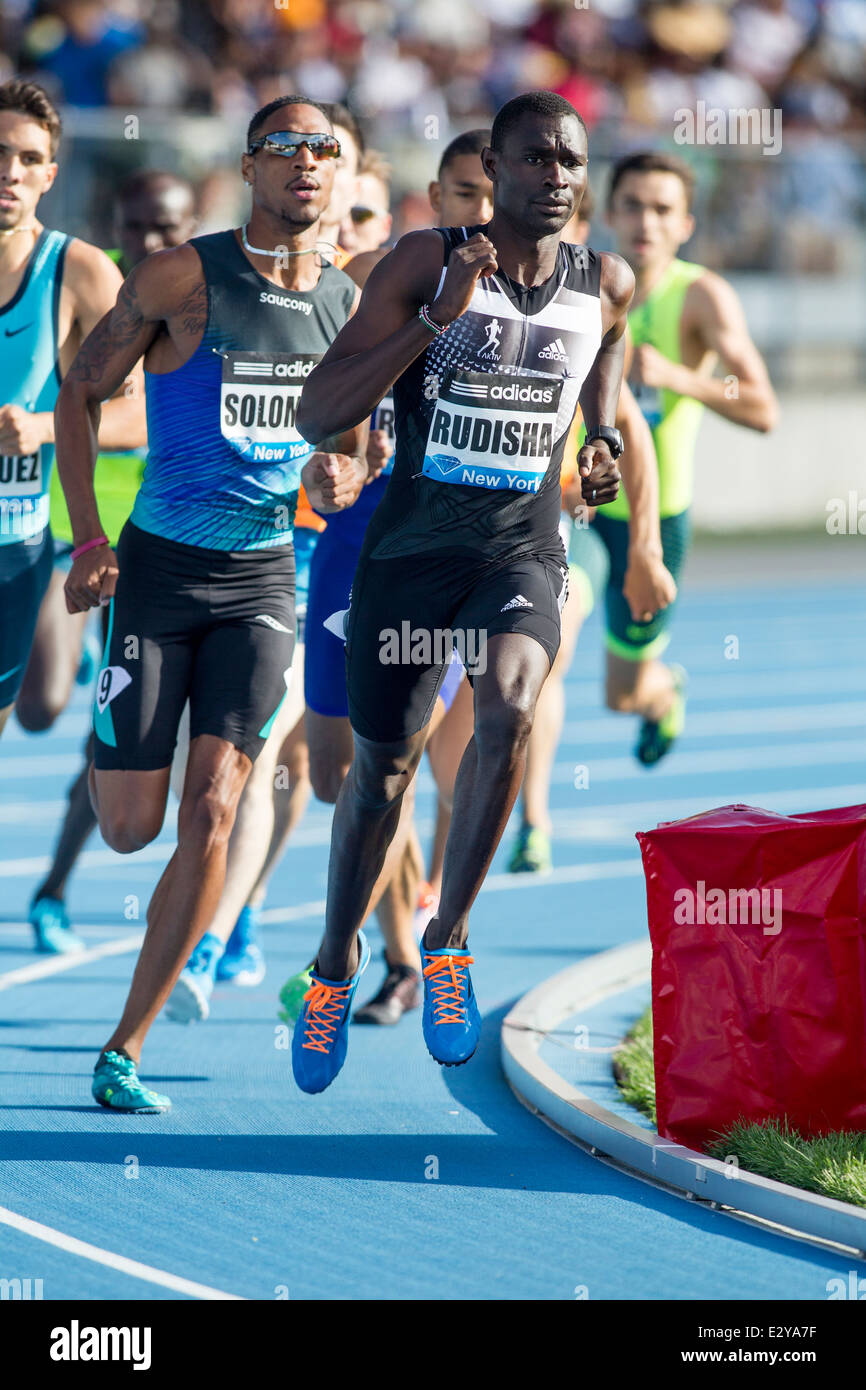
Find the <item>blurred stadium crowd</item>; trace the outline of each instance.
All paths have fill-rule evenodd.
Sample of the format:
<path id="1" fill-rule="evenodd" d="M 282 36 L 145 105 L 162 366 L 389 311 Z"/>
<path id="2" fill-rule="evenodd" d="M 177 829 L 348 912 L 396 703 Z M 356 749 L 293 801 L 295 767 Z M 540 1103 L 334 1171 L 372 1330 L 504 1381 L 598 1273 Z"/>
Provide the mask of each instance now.
<path id="1" fill-rule="evenodd" d="M 414 225 L 419 194 L 435 171 L 436 153 L 460 130 L 487 124 L 498 105 L 523 89 L 546 86 L 575 103 L 590 128 L 595 163 L 648 143 L 673 147 L 676 113 L 701 101 L 716 109 L 778 109 L 782 112 L 783 154 L 770 159 L 756 146 L 703 146 L 697 154 L 699 233 L 692 254 L 722 268 L 831 273 L 860 261 L 866 200 L 866 0 L 107 0 L 4 0 L 0 12 L 0 80 L 16 71 L 35 75 L 65 107 L 141 113 L 198 113 L 242 125 L 251 110 L 291 89 L 346 103 L 362 118 L 369 143 L 386 150 L 395 166 L 396 232 Z"/>

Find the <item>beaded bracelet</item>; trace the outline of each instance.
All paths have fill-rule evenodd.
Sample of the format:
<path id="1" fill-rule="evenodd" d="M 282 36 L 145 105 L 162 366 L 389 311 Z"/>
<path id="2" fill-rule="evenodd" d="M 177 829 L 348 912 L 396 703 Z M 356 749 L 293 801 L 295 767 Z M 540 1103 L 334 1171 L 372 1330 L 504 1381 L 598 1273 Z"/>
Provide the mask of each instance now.
<path id="1" fill-rule="evenodd" d="M 427 303 L 419 307 L 418 316 L 422 321 L 432 332 L 438 336 L 446 332 L 449 325 L 438 325 L 430 316 L 430 307 Z"/>

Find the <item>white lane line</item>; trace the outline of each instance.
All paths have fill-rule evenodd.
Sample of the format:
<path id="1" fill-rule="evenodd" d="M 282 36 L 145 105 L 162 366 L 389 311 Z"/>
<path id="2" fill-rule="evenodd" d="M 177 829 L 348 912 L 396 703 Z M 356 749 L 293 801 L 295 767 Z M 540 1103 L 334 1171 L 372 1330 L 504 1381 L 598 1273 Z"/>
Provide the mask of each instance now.
<path id="1" fill-rule="evenodd" d="M 817 695 L 825 698 L 829 692 L 862 696 L 866 676 L 862 663 L 853 667 L 850 663 L 846 666 L 772 669 L 759 672 L 726 669 L 701 671 L 692 666 L 689 672 L 689 700 L 704 704 L 716 703 L 726 707 L 734 700 L 753 698 L 768 695 L 775 699 L 796 696 Z M 583 676 L 567 681 L 568 698 L 577 701 L 578 707 L 597 708 L 602 677 L 599 668 L 598 678 Z M 690 660 L 689 653 L 678 650 L 675 656 L 686 663 Z M 737 663 L 725 663 L 729 668 Z"/>
<path id="2" fill-rule="evenodd" d="M 581 864 L 561 867 L 546 874 L 489 874 L 482 887 L 481 892 L 511 891 L 558 884 L 613 878 L 641 876 L 643 872 L 642 863 L 638 857 L 610 860 L 592 864 Z"/>
<path id="3" fill-rule="evenodd" d="M 121 855 L 109 849 L 87 851 L 80 855 L 76 865 L 78 869 L 133 866 L 148 862 L 163 863 L 169 859 L 177 846 L 173 843 L 157 843 L 143 848 L 131 855 Z M 50 856 L 45 855 L 24 859 L 0 860 L 0 877 L 15 877 L 42 873 L 51 866 Z"/>
<path id="4" fill-rule="evenodd" d="M 294 906 L 283 908 L 270 908 L 262 910 L 258 915 L 258 920 L 263 924 L 283 923 L 320 916 L 324 913 L 327 902 L 323 899 L 317 901 L 302 903 Z"/>
<path id="5" fill-rule="evenodd" d="M 673 820 L 722 804 L 733 804 L 740 799 L 732 792 L 727 803 L 723 793 L 709 799 L 705 796 L 652 798 L 628 802 L 613 798 L 608 801 L 591 803 L 582 811 L 569 812 L 563 805 L 553 807 L 555 822 L 554 839 L 599 838 L 592 827 L 616 823 L 628 830 L 646 828 L 660 819 Z M 866 803 L 866 779 L 859 783 L 780 790 L 776 788 L 749 790 L 745 804 L 790 814 L 831 807 Z M 110 851 L 92 852 L 106 857 L 98 861 L 101 867 L 119 868 L 125 857 L 127 871 L 145 859 L 155 863 L 167 861 L 175 849 L 173 845 L 155 845 L 128 857 L 119 856 Z M 325 820 L 321 825 L 299 830 L 290 841 L 289 851 L 329 845 L 331 836 L 330 820 Z M 44 872 L 49 866 L 48 857 L 27 860 L 0 860 L 0 878 L 25 877 Z M 433 819 L 421 817 L 415 822 L 421 835 L 433 833 Z M 425 779 L 419 789 L 427 793 L 433 784 Z M 85 853 L 78 862 L 84 868 L 88 867 L 89 856 Z M 560 784 L 571 779 L 558 776 L 553 780 Z M 539 881 L 538 875 L 526 875 L 533 882 Z M 585 797 L 585 791 L 575 791 L 575 797 Z M 261 920 L 267 922 L 270 918 L 265 914 Z M 292 920 L 280 916 L 277 920 Z"/>
<path id="6" fill-rule="evenodd" d="M 839 701 L 835 703 L 766 707 L 749 710 L 689 711 L 687 718 L 687 734 L 689 738 L 724 736 L 735 734 L 774 735 L 848 728 L 866 728 L 866 702 Z M 590 720 L 568 720 L 563 729 L 563 741 L 571 743 L 615 742 L 625 740 L 632 725 L 625 717 L 609 714 Z M 636 721 L 638 716 L 630 716 L 630 721 Z"/>
<path id="7" fill-rule="evenodd" d="M 762 771 L 780 768 L 798 768 L 842 765 L 852 768 L 862 763 L 866 784 L 866 737 L 862 739 L 826 740 L 806 743 L 798 741 L 769 746 L 743 747 L 722 747 L 717 749 L 689 751 L 685 748 L 680 748 L 651 772 L 654 780 L 669 780 L 703 774 Z M 598 784 L 625 780 L 633 782 L 639 773 L 635 761 L 631 756 L 607 758 L 593 757 L 591 748 L 585 745 L 582 750 L 583 760 L 579 765 L 588 768 L 591 780 Z M 554 784 L 572 781 L 576 762 L 556 761 L 551 780 Z"/>
<path id="8" fill-rule="evenodd" d="M 97 1263 L 129 1276 L 202 1300 L 243 1301 L 241 1296 L 225 1292 L 181 1277 L 95 1246 L 4 1208 L 0 1206 L 0 1223 L 66 1252 Z"/>
<path id="9" fill-rule="evenodd" d="M 528 874 L 489 874 L 482 886 L 481 893 L 507 891 L 544 887 L 573 882 L 640 876 L 643 871 L 640 859 L 636 857 L 625 859 L 610 860 L 587 864 L 564 866 L 544 875 Z M 324 913 L 327 902 L 323 899 L 286 908 L 274 908 L 263 910 L 258 919 L 264 924 L 278 924 L 320 916 Z"/>
<path id="10" fill-rule="evenodd" d="M 0 1206 L 0 1223 L 69 1253 L 145 1281 L 197 1299 L 242 1301 L 242 1296 L 224 1292 L 90 1244 Z M 140 946 L 145 933 L 141 932 L 84 951 L 54 958 L 0 975 L 0 990 L 54 975 L 98 959 L 131 951 Z"/>
<path id="11" fill-rule="evenodd" d="M 588 806 L 583 812 L 565 813 L 562 808 L 555 808 L 556 826 L 554 838 L 569 839 L 574 831 L 578 832 L 596 817 L 619 822 L 632 830 L 649 828 L 659 821 L 670 821 L 693 815 L 708 808 L 707 798 L 703 794 L 690 797 L 669 798 L 630 802 L 612 801 L 604 805 Z M 744 804 L 789 815 L 796 815 L 808 811 L 866 803 L 866 782 L 852 784 L 791 790 L 761 790 L 750 792 L 746 802 L 728 804 Z M 711 804 L 715 806 L 723 804 L 716 799 Z"/>
<path id="12" fill-rule="evenodd" d="M 144 938 L 144 932 L 137 932 L 129 936 L 125 936 L 82 951 L 51 957 L 0 975 L 0 991 L 22 984 L 54 975 L 101 958 L 117 955 L 135 950 L 140 946 Z"/>

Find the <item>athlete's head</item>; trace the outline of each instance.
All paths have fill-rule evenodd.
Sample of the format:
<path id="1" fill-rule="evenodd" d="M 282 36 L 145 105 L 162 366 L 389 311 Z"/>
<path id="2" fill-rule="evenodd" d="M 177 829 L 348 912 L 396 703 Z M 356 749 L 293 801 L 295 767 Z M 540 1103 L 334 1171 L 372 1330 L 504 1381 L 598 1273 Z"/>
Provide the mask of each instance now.
<path id="1" fill-rule="evenodd" d="M 341 153 L 336 161 L 332 192 L 325 220 L 326 225 L 339 228 L 349 215 L 351 207 L 357 203 L 359 194 L 358 178 L 365 147 L 363 132 L 357 120 L 348 107 L 338 101 L 322 104 L 341 144 Z"/>
<path id="2" fill-rule="evenodd" d="M 188 240 L 195 230 L 195 196 L 192 186 L 184 179 L 170 173 L 153 170 L 139 170 L 129 176 L 120 189 L 115 206 L 116 232 L 125 267 L 129 269 L 154 252 L 179 246 Z"/>
<path id="3" fill-rule="evenodd" d="M 357 182 L 357 199 L 341 225 L 339 236 L 340 245 L 346 250 L 356 254 L 377 249 L 387 241 L 391 233 L 392 219 L 389 209 L 391 168 L 378 151 L 367 150 L 362 159 Z"/>
<path id="4" fill-rule="evenodd" d="M 431 204 L 440 226 L 469 226 L 486 223 L 491 219 L 493 211 L 492 184 L 481 162 L 482 151 L 490 144 L 491 132 L 486 129 L 474 129 L 458 135 L 446 148 L 441 158 L 436 179 L 429 184 L 428 191 Z"/>
<path id="5" fill-rule="evenodd" d="M 633 269 L 644 270 L 666 264 L 675 257 L 680 247 L 692 235 L 694 224 L 691 208 L 695 180 L 690 166 L 675 156 L 657 152 L 639 152 L 624 157 L 613 167 L 608 196 L 608 221 L 614 232 L 618 251 Z"/>
<path id="6" fill-rule="evenodd" d="M 242 176 L 252 188 L 254 207 L 283 223 L 290 234 L 298 234 L 318 222 L 331 200 L 339 147 L 325 105 L 301 96 L 285 96 L 272 101 L 253 116 L 247 131 L 247 151 L 242 158 Z M 285 138 L 292 135 L 316 135 L 322 138 L 309 144 Z"/>
<path id="7" fill-rule="evenodd" d="M 0 85 L 0 231 L 31 226 L 39 199 L 51 188 L 57 173 L 56 154 L 61 132 L 60 117 L 43 89 L 33 82 L 12 79 Z"/>
<path id="8" fill-rule="evenodd" d="M 580 204 L 587 178 L 587 141 L 585 125 L 577 110 L 561 96 L 546 90 L 526 93 L 505 104 L 494 118 L 490 144 L 481 159 L 493 183 L 496 215 L 505 218 L 518 234 L 532 241 L 559 234 Z"/>

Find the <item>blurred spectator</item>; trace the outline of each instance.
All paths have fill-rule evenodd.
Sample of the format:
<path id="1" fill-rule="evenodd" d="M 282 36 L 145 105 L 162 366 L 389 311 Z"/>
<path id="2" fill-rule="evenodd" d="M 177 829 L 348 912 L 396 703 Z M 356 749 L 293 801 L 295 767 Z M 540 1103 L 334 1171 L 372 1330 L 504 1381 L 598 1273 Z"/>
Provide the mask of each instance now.
<path id="1" fill-rule="evenodd" d="M 377 249 L 389 240 L 393 220 L 389 209 L 391 168 L 378 151 L 367 149 L 360 164 L 355 202 L 341 225 L 338 242 L 344 249 L 354 255 Z"/>
<path id="2" fill-rule="evenodd" d="M 823 224 L 847 244 L 862 232 L 866 187 L 862 140 L 866 124 L 866 0 L 340 0 L 338 0 L 0 0 L 0 76 L 19 69 L 38 75 L 69 105 L 149 112 L 149 129 L 167 129 L 178 144 L 177 162 L 198 179 L 211 175 L 220 188 L 219 164 L 235 159 L 235 140 L 181 137 L 175 115 L 206 112 L 241 130 L 251 110 L 291 90 L 328 102 L 343 102 L 360 115 L 366 139 L 385 151 L 394 168 L 395 227 L 400 232 L 427 218 L 424 188 L 446 144 L 460 131 L 488 124 L 494 110 L 518 91 L 539 87 L 557 91 L 576 104 L 591 131 L 594 165 L 651 142 L 673 148 L 676 114 L 704 107 L 724 111 L 782 109 L 783 141 L 780 159 L 763 158 L 759 149 L 703 146 L 695 161 L 699 173 L 700 253 L 720 266 L 766 268 L 783 260 L 812 269 L 822 258 L 815 246 Z M 807 189 L 811 168 L 826 200 L 825 223 Z M 113 155 L 97 177 L 128 159 Z M 172 151 L 165 144 L 152 153 L 163 163 Z M 371 190 L 355 206 L 378 206 Z M 87 171 L 88 196 L 99 196 Z"/>
<path id="3" fill-rule="evenodd" d="M 107 5 L 98 0 L 59 0 L 24 33 L 24 50 L 41 72 L 59 88 L 66 102 L 75 106 L 92 107 L 105 105 L 108 99 L 108 75 L 112 63 L 118 55 L 136 47 L 143 41 L 144 32 L 137 20 L 137 5 L 123 7 Z"/>

